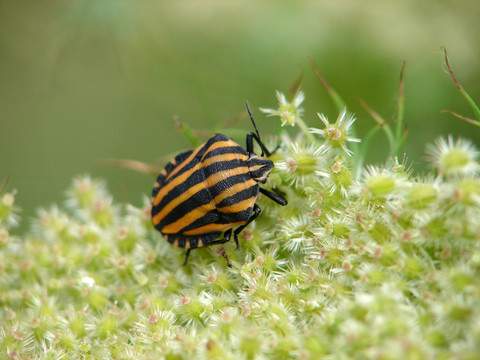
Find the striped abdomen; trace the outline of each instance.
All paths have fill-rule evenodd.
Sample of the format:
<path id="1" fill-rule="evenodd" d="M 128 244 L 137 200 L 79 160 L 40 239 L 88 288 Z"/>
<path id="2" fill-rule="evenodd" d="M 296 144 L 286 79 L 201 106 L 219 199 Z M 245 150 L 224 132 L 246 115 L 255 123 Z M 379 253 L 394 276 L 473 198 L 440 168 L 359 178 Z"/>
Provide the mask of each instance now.
<path id="1" fill-rule="evenodd" d="M 152 194 L 152 220 L 155 227 L 173 244 L 180 247 L 194 248 L 208 245 L 224 232 L 234 227 L 244 225 L 250 219 L 259 189 L 257 182 L 251 176 L 249 166 L 249 154 L 240 146 L 225 136 L 217 133 L 205 143 L 194 150 L 180 154 L 166 166 L 165 170 L 159 175 Z"/>

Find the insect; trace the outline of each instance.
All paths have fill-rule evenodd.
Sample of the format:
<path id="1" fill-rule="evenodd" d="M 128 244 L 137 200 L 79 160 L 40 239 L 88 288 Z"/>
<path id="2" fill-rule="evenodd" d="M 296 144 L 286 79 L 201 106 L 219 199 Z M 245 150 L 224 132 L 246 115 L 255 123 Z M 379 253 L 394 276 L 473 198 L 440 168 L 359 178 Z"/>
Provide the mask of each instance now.
<path id="1" fill-rule="evenodd" d="M 151 213 L 153 225 L 171 245 L 187 249 L 184 264 L 186 265 L 192 249 L 226 243 L 231 239 L 232 231 L 237 250 L 239 248 L 238 235 L 260 214 L 261 209 L 256 203 L 259 192 L 281 205 L 286 205 L 287 201 L 279 190 L 270 191 L 262 188 L 257 183 L 265 183 L 274 166 L 273 162 L 268 159 L 278 148 L 271 153 L 262 142 L 247 101 L 246 106 L 255 131 L 246 135 L 246 149 L 224 135 L 216 134 L 209 138 L 206 142 L 195 149 L 184 152 L 175 157 L 158 176 L 152 192 L 152 208 Z M 261 149 L 261 157 L 254 153 L 253 139 L 257 142 Z M 232 266 L 224 249 L 222 254 L 228 265 Z M 217 239 L 223 234 L 223 238 Z"/>

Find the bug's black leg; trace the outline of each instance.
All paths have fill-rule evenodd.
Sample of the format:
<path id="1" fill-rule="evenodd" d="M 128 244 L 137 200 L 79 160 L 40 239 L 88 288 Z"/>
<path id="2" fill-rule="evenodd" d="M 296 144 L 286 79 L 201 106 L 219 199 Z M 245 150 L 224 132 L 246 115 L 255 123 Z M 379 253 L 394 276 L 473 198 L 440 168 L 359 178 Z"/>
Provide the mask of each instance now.
<path id="1" fill-rule="evenodd" d="M 265 156 L 269 157 L 274 153 L 276 152 L 279 147 L 279 146 L 272 152 L 269 151 L 260 139 L 257 134 L 256 134 L 252 132 L 247 134 L 246 141 L 246 149 L 248 153 L 253 153 L 254 151 L 253 143 L 253 139 L 255 139 L 259 145 L 262 151 L 262 152 L 261 156 L 267 155 Z"/>
<path id="2" fill-rule="evenodd" d="M 274 150 L 270 153 L 270 156 L 275 154 L 280 147 L 280 145 L 277 145 Z"/>
<path id="3" fill-rule="evenodd" d="M 261 156 L 263 157 L 265 154 L 268 158 L 272 155 L 277 151 L 280 146 L 276 147 L 273 152 L 270 152 L 263 143 L 260 138 L 260 135 L 257 128 L 252 114 L 249 106 L 248 101 L 245 101 L 246 107 L 251 120 L 255 130 L 255 133 L 251 132 L 252 133 L 247 134 L 246 143 L 246 148 L 248 153 L 253 153 L 254 148 L 253 147 L 253 139 L 255 139 L 261 148 L 262 152 Z"/>
<path id="4" fill-rule="evenodd" d="M 223 244 L 227 242 L 231 239 L 232 229 L 230 229 L 224 233 L 224 235 L 223 239 L 218 240 L 210 242 L 211 243 L 206 244 L 206 246 Z M 193 248 L 189 248 L 186 253 L 185 260 L 183 264 L 184 266 L 187 264 L 190 253 Z M 221 255 L 227 260 L 227 264 L 230 268 L 232 266 L 228 259 L 228 256 L 227 256 L 225 251 L 223 251 Z"/>
<path id="5" fill-rule="evenodd" d="M 253 212 L 250 218 L 247 222 L 247 223 L 235 229 L 234 234 L 234 240 L 236 244 L 236 248 L 238 251 L 239 247 L 238 236 L 241 231 L 243 231 L 246 226 L 247 226 L 254 220 L 258 217 L 261 211 L 261 208 L 256 204 L 255 203 L 253 210 Z"/>
<path id="6" fill-rule="evenodd" d="M 208 242 L 208 246 L 213 245 L 223 244 L 229 241 L 231 237 L 232 232 L 232 228 L 224 233 L 224 238 L 219 240 L 213 241 L 209 243 Z"/>
<path id="7" fill-rule="evenodd" d="M 225 249 L 224 248 L 221 254 L 225 259 L 227 263 L 228 268 L 229 267 L 232 267 L 232 264 L 230 262 Z"/>
<path id="8" fill-rule="evenodd" d="M 183 266 L 187 266 L 186 265 L 188 261 L 189 256 L 192 249 L 190 248 L 189 248 L 186 253 L 185 258 L 185 262 L 184 260 Z"/>
<path id="9" fill-rule="evenodd" d="M 219 240 L 214 241 L 208 244 L 208 246 L 213 245 L 219 244 L 223 244 L 229 241 L 231 237 L 232 232 L 232 228 L 224 233 L 224 238 Z M 225 249 L 222 250 L 221 255 L 225 258 L 228 267 L 232 267 L 232 265 L 229 260 L 227 255 Z"/>
<path id="10" fill-rule="evenodd" d="M 259 191 L 266 196 L 277 203 L 283 206 L 286 205 L 287 205 L 287 201 L 278 190 L 274 192 L 261 188 L 259 188 Z"/>

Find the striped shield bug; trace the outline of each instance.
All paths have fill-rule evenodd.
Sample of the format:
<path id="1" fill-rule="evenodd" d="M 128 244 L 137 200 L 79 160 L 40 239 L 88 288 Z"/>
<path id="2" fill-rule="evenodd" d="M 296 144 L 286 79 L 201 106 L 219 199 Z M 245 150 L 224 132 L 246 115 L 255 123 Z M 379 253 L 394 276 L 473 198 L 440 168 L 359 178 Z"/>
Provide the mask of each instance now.
<path id="1" fill-rule="evenodd" d="M 265 183 L 274 166 L 273 162 L 268 159 L 278 148 L 271 153 L 262 142 L 250 109 L 246 101 L 247 110 L 255 131 L 246 135 L 246 149 L 224 135 L 216 134 L 194 150 L 190 150 L 177 155 L 158 176 L 152 192 L 152 206 L 151 213 L 153 225 L 171 245 L 187 249 L 184 264 L 185 265 L 192 249 L 226 243 L 231 239 L 232 231 L 237 250 L 239 247 L 238 234 L 260 214 L 261 209 L 256 203 L 259 192 L 282 206 L 288 203 L 278 190 L 270 191 L 260 187 L 258 183 Z M 261 149 L 261 156 L 255 155 L 253 141 L 257 142 Z M 227 262 L 227 266 L 232 266 L 224 249 L 222 253 Z M 218 238 L 223 234 L 223 239 Z"/>

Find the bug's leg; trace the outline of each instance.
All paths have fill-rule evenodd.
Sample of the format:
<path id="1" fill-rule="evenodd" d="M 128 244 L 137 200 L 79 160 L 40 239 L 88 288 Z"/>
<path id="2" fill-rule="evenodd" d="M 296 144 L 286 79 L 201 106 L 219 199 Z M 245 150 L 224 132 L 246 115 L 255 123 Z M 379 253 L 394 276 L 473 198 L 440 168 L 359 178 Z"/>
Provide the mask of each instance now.
<path id="1" fill-rule="evenodd" d="M 259 191 L 266 196 L 277 203 L 283 206 L 286 205 L 287 205 L 287 201 L 279 191 L 273 188 L 274 192 L 261 188 L 259 188 Z"/>
<path id="2" fill-rule="evenodd" d="M 274 150 L 270 153 L 270 156 L 276 153 L 277 151 L 280 147 L 280 145 L 277 145 Z"/>
<path id="3" fill-rule="evenodd" d="M 269 157 L 274 153 L 276 152 L 279 147 L 278 145 L 273 152 L 270 152 L 263 143 L 260 138 L 260 135 L 256 126 L 248 101 L 245 101 L 246 108 L 250 118 L 255 130 L 255 133 L 251 132 L 252 133 L 247 134 L 246 145 L 247 152 L 252 153 L 253 153 L 253 139 L 255 139 L 260 146 L 262 151 L 261 157 L 262 156 L 267 155 L 267 157 Z"/>
<path id="4" fill-rule="evenodd" d="M 263 143 L 260 139 L 257 134 L 256 134 L 252 132 L 247 134 L 246 141 L 246 149 L 248 153 L 253 153 L 254 151 L 253 140 L 254 138 L 259 145 L 262 151 L 261 157 L 262 156 L 267 155 L 265 156 L 270 157 L 272 155 L 277 151 L 280 146 L 277 146 L 273 152 L 270 152 Z"/>
<path id="5" fill-rule="evenodd" d="M 207 246 L 223 244 L 229 241 L 231 237 L 232 232 L 232 228 L 224 233 L 224 235 L 223 239 L 218 240 L 206 243 L 205 246 Z M 187 265 L 188 260 L 191 250 L 196 248 L 198 246 L 193 246 L 195 247 L 188 248 L 186 253 L 185 260 L 183 264 L 183 265 Z M 222 256 L 226 258 L 228 267 L 229 266 L 231 266 L 230 262 L 228 261 L 228 257 L 226 257 L 226 252 L 224 255 L 222 252 Z M 190 245 L 192 246 L 192 244 L 190 241 Z"/>
<path id="6" fill-rule="evenodd" d="M 208 242 L 208 246 L 213 245 L 223 244 L 229 241 L 231 237 L 232 232 L 231 228 L 230 230 L 227 230 L 224 234 L 224 238 L 219 240 L 213 241 L 209 243 Z"/>
<path id="7" fill-rule="evenodd" d="M 208 246 L 212 245 L 223 244 L 229 241 L 231 237 L 232 232 L 232 228 L 224 233 L 224 235 L 223 239 L 217 240 L 212 242 L 208 244 Z M 225 249 L 222 250 L 221 255 L 225 258 L 228 267 L 232 267 L 232 265 L 229 260 Z"/>
<path id="8" fill-rule="evenodd" d="M 225 249 L 223 249 L 223 252 L 222 250 L 221 254 L 225 259 L 227 263 L 228 268 L 229 267 L 232 267 L 232 264 L 230 262 Z"/>
<path id="9" fill-rule="evenodd" d="M 256 134 L 252 133 L 248 133 L 246 137 L 246 149 L 248 153 L 253 153 L 253 136 Z"/>
<path id="10" fill-rule="evenodd" d="M 189 248 L 186 253 L 185 258 L 185 262 L 184 260 L 183 266 L 187 266 L 186 265 L 188 261 L 189 256 L 192 249 L 190 248 Z"/>
<path id="11" fill-rule="evenodd" d="M 255 203 L 253 210 L 253 212 L 250 218 L 247 222 L 247 223 L 235 229 L 234 234 L 234 240 L 236 244 L 236 248 L 238 251 L 239 247 L 238 236 L 240 232 L 244 230 L 246 226 L 247 226 L 254 220 L 258 217 L 261 211 L 261 208 L 256 204 Z"/>

